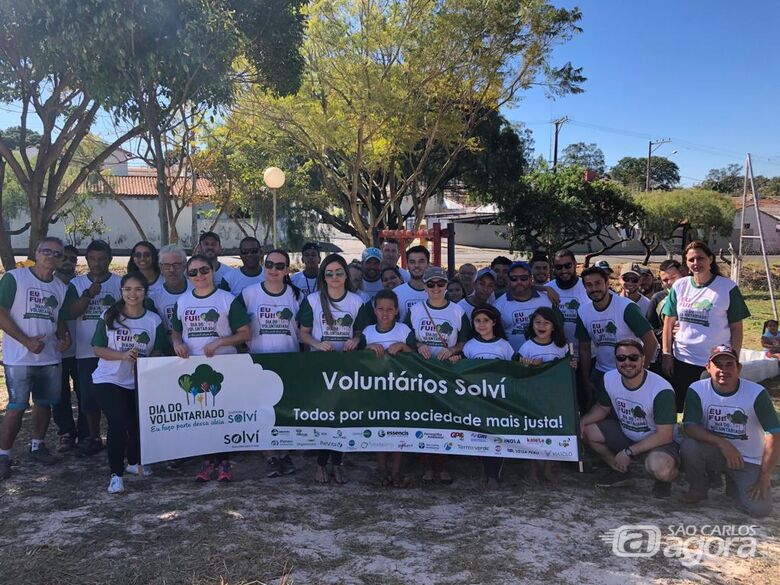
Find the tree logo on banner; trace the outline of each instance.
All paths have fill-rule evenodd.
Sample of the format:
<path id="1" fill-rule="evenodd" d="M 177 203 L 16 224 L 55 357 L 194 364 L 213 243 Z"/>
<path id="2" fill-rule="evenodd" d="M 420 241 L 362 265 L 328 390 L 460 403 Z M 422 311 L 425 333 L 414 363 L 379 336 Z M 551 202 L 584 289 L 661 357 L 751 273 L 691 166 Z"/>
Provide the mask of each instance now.
<path id="1" fill-rule="evenodd" d="M 210 366 L 205 364 L 200 364 L 191 375 L 185 374 L 179 377 L 178 382 L 179 386 L 187 394 L 187 404 L 190 404 L 190 394 L 194 403 L 198 403 L 204 406 L 207 404 L 208 395 L 210 394 L 212 398 L 212 405 L 214 405 L 216 396 L 221 390 L 224 379 L 224 375 L 216 371 Z"/>

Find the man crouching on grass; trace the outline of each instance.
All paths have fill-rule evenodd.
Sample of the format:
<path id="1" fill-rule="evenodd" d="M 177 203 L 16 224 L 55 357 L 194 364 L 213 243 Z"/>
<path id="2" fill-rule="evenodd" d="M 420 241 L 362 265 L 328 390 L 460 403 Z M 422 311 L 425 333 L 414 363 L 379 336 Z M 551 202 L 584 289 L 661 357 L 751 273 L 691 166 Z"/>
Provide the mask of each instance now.
<path id="1" fill-rule="evenodd" d="M 706 368 L 711 377 L 692 383 L 687 392 L 683 419 L 686 436 L 683 441 L 681 451 L 686 477 L 690 485 L 690 490 L 679 498 L 683 503 L 694 504 L 706 499 L 710 480 L 726 473 L 726 495 L 734 498 L 741 509 L 752 516 L 761 517 L 771 514 L 771 473 L 780 459 L 780 421 L 767 391 L 759 384 L 740 378 L 741 365 L 734 349 L 726 344 L 712 348 Z"/>
<path id="2" fill-rule="evenodd" d="M 672 439 L 676 420 L 675 394 L 670 384 L 662 377 L 644 369 L 644 355 L 642 343 L 636 339 L 625 339 L 615 343 L 616 370 L 609 371 L 605 374 L 602 388 L 597 389 L 597 403 L 581 420 L 581 437 L 614 471 L 598 485 L 604 487 L 626 487 L 633 484 L 629 471 L 631 460 L 646 453 L 645 468 L 656 480 L 653 489 L 653 496 L 661 498 L 670 497 L 671 483 L 678 475 L 680 459 L 677 446 Z M 614 408 L 617 420 L 607 418 Z"/>

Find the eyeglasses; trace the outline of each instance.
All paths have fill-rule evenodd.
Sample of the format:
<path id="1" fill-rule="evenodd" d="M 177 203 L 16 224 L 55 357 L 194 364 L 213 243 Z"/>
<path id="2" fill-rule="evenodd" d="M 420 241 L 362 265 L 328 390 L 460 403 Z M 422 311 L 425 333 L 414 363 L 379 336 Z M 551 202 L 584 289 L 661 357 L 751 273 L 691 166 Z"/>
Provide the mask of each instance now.
<path id="1" fill-rule="evenodd" d="M 524 282 L 529 281 L 531 277 L 530 275 L 509 275 L 509 280 L 513 282 L 519 281 Z"/>
<path id="2" fill-rule="evenodd" d="M 622 277 L 622 281 L 628 283 L 637 283 L 639 282 L 639 278 L 637 277 Z"/>
<path id="3" fill-rule="evenodd" d="M 430 281 L 426 283 L 427 288 L 431 289 L 436 288 L 443 288 L 447 286 L 447 282 L 443 280 L 439 280 L 435 281 Z"/>
<path id="4" fill-rule="evenodd" d="M 152 253 L 148 251 L 143 252 L 139 251 L 133 254 L 134 259 L 135 258 L 150 258 L 152 257 Z"/>
<path id="5" fill-rule="evenodd" d="M 324 277 L 327 278 L 341 278 L 345 276 L 346 272 L 342 269 L 338 269 L 334 271 L 325 271 L 324 273 Z"/>
<path id="6" fill-rule="evenodd" d="M 124 293 L 138 293 L 145 292 L 145 291 L 144 287 L 122 287 L 121 290 Z"/>
<path id="7" fill-rule="evenodd" d="M 620 355 L 616 355 L 615 358 L 617 362 L 624 362 L 627 360 L 631 362 L 638 362 L 642 356 L 635 354 L 626 355 L 622 354 Z"/>
<path id="8" fill-rule="evenodd" d="M 259 248 L 252 248 L 248 249 L 240 250 L 240 255 L 254 255 L 259 254 L 260 250 Z"/>
<path id="9" fill-rule="evenodd" d="M 559 264 L 555 264 L 554 267 L 557 270 L 567 270 L 572 268 L 573 267 L 573 263 L 571 262 L 567 262 L 569 263 Z"/>
<path id="10" fill-rule="evenodd" d="M 63 256 L 63 252 L 58 250 L 55 250 L 47 248 L 41 248 L 39 251 L 42 255 L 46 257 L 50 257 L 59 258 Z"/>
<path id="11" fill-rule="evenodd" d="M 284 262 L 279 262 L 267 261 L 263 264 L 265 268 L 270 270 L 273 269 L 281 271 L 287 269 L 287 264 Z"/>
<path id="12" fill-rule="evenodd" d="M 202 266 L 196 269 L 191 269 L 187 271 L 188 277 L 194 277 L 198 275 L 198 274 L 205 275 L 211 272 L 212 268 L 208 266 Z"/>
<path id="13" fill-rule="evenodd" d="M 183 266 L 183 262 L 175 262 L 173 263 L 160 263 L 160 267 L 163 269 L 179 269 Z"/>

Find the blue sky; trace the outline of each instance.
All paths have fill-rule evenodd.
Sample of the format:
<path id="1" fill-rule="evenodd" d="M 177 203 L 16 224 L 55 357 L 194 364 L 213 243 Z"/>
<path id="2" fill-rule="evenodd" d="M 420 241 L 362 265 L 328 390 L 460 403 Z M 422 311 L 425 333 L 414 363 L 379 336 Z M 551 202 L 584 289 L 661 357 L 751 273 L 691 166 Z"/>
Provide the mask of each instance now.
<path id="1" fill-rule="evenodd" d="M 563 0 L 553 2 L 560 7 L 581 6 L 583 32 L 554 52 L 553 63 L 562 64 L 568 61 L 581 68 L 588 80 L 584 85 L 585 93 L 550 100 L 540 88 L 528 92 L 518 104 L 504 113 L 511 121 L 524 122 L 534 133 L 536 153 L 551 158 L 552 120 L 567 115 L 571 120 L 560 132 L 559 151 L 574 142 L 595 142 L 604 152 L 609 166 L 624 156 L 646 157 L 648 140 L 672 137 L 672 143 L 660 147 L 655 154 L 673 159 L 680 168 L 683 186 L 701 181 L 709 169 L 724 167 L 730 163 L 743 164 L 747 152 L 753 153 L 754 173 L 772 176 L 780 175 L 780 64 L 780 1 L 760 0 L 744 3 L 727 0 L 652 0 L 646 3 L 633 0 L 588 0 L 580 3 Z M 0 106 L 0 129 L 20 123 L 13 104 Z M 111 128 L 104 118 L 95 131 L 102 133 Z"/>
<path id="2" fill-rule="evenodd" d="M 646 3 L 632 0 L 591 0 L 583 2 L 554 2 L 558 7 L 580 6 L 583 32 L 554 52 L 553 62 L 560 65 L 568 61 L 583 69 L 585 93 L 549 100 L 541 90 L 534 90 L 514 108 L 504 111 L 509 120 L 523 122 L 533 131 L 537 154 L 550 157 L 553 119 L 568 116 L 573 122 L 563 126 L 559 135 L 559 151 L 572 142 L 596 142 L 604 152 L 608 166 L 625 156 L 646 157 L 649 139 L 672 138 L 672 143 L 660 147 L 655 154 L 668 157 L 679 165 L 684 186 L 702 180 L 709 169 L 723 167 L 730 163 L 743 164 L 747 151 L 753 155 L 754 174 L 780 175 L 780 33 L 780 1 L 764 0 L 743 3 L 726 0 L 652 0 Z"/>

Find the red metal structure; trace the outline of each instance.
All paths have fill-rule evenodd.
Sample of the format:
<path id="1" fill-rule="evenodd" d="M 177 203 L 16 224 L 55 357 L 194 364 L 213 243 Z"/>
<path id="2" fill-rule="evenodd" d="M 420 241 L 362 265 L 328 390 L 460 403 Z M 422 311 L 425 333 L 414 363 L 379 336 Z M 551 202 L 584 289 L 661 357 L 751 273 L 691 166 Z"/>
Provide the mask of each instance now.
<path id="1" fill-rule="evenodd" d="M 402 251 L 401 256 L 402 267 L 406 268 L 406 258 L 403 252 L 406 248 L 409 241 L 419 238 L 431 240 L 433 243 L 433 252 L 432 265 L 441 266 L 442 256 L 442 238 L 448 238 L 448 249 L 452 247 L 452 259 L 449 259 L 448 265 L 449 272 L 454 272 L 454 224 L 450 223 L 447 228 L 442 229 L 441 223 L 434 223 L 432 228 L 415 230 L 398 229 L 392 230 L 380 230 L 378 234 L 381 239 L 390 239 L 398 241 L 400 250 Z"/>

